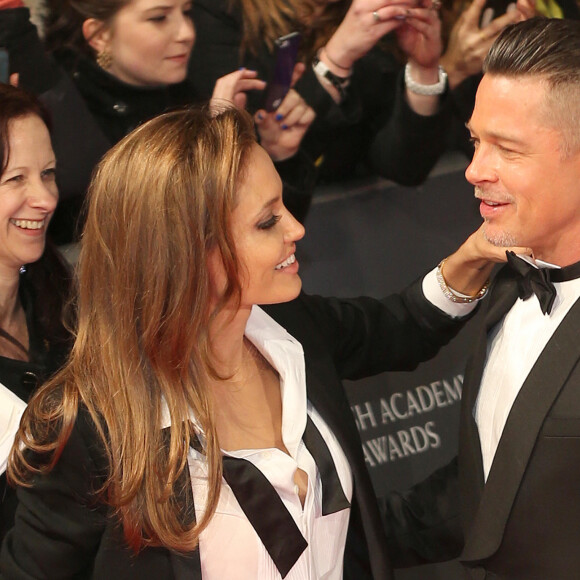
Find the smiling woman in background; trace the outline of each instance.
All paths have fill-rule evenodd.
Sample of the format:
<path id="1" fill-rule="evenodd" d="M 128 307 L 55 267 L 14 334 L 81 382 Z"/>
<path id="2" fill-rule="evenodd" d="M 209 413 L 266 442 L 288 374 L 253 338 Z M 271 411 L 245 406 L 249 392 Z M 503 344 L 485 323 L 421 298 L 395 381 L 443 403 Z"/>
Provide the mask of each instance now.
<path id="1" fill-rule="evenodd" d="M 55 181 L 55 159 L 47 126 L 45 112 L 34 98 L 23 91 L 8 85 L 0 84 L 0 241 L 0 473 L 4 472 L 6 461 L 22 409 L 40 382 L 54 372 L 63 361 L 67 349 L 68 334 L 62 323 L 63 303 L 68 292 L 69 276 L 68 270 L 56 252 L 46 245 L 46 231 L 59 197 Z M 3 474 L 0 480 L 0 541 L 13 521 L 15 505 L 15 491 L 6 487 L 6 480 Z"/>
<path id="2" fill-rule="evenodd" d="M 141 123 L 171 109 L 198 101 L 199 97 L 186 77 L 188 64 L 196 36 L 189 0 L 48 0 L 44 45 L 40 41 L 36 29 L 30 22 L 28 9 L 21 7 L 14 8 L 15 0 L 0 0 L 0 45 L 9 49 L 12 72 L 18 72 L 20 85 L 38 94 L 51 112 L 54 123 L 53 143 L 59 162 L 57 181 L 62 196 L 51 230 L 59 244 L 69 242 L 75 237 L 75 227 L 93 169 L 102 155 L 114 144 Z M 309 171 L 303 170 L 298 150 L 303 135 L 314 118 L 314 112 L 294 93 L 280 108 L 284 113 L 280 119 L 264 111 L 257 123 L 261 141 L 274 160 L 280 163 L 279 169 L 291 190 L 310 189 Z M 246 91 L 263 89 L 265 85 L 253 71 L 233 67 L 212 84 L 212 98 L 227 100 L 244 107 Z"/>
<path id="3" fill-rule="evenodd" d="M 185 579 L 391 579 L 385 536 L 354 420 L 341 382 L 388 370 L 408 370 L 430 357 L 461 328 L 463 320 L 444 313 L 424 297 L 421 281 L 384 300 L 324 298 L 302 294 L 295 249 L 305 230 L 282 204 L 282 184 L 267 153 L 257 144 L 251 116 L 234 108 L 225 111 L 187 110 L 165 114 L 142 125 L 111 149 L 100 163 L 89 192 L 89 207 L 79 262 L 78 333 L 68 364 L 35 397 L 25 412 L 9 465 L 9 475 L 20 484 L 17 522 L 4 543 L 0 564 L 2 578 Z M 445 277 L 455 290 L 478 297 L 495 260 L 505 260 L 505 252 L 486 243 L 479 231 L 445 262 Z M 433 281 L 442 308 L 456 306 Z M 460 305 L 469 313 L 476 303 Z"/>

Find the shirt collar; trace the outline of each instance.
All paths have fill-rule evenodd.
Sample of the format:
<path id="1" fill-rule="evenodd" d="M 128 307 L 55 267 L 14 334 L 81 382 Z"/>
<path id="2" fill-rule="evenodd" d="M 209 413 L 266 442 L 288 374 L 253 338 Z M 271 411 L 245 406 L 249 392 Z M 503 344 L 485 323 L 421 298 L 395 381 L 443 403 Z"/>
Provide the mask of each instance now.
<path id="1" fill-rule="evenodd" d="M 307 406 L 306 383 L 304 356 L 302 345 L 259 306 L 253 306 L 245 330 L 245 335 L 268 361 L 279 374 L 280 380 L 282 403 L 282 435 L 284 443 L 290 455 L 295 457 L 306 426 L 306 412 Z M 171 421 L 166 402 L 162 400 L 162 411 L 161 428 L 170 427 Z M 190 411 L 190 419 L 194 424 L 201 431 L 192 411 Z"/>

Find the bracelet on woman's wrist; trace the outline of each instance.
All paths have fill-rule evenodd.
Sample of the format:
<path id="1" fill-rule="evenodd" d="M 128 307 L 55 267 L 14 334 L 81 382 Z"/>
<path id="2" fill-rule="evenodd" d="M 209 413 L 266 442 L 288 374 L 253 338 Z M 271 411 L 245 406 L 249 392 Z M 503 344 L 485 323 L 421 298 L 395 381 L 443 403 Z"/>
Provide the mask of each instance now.
<path id="1" fill-rule="evenodd" d="M 342 100 L 346 94 L 346 90 L 350 83 L 351 75 L 344 77 L 339 76 L 333 73 L 324 62 L 320 60 L 318 52 L 313 60 L 312 65 L 314 71 L 316 75 L 336 89 Z"/>
<path id="2" fill-rule="evenodd" d="M 440 95 L 445 92 L 447 81 L 447 74 L 441 65 L 438 68 L 438 83 L 426 85 L 417 82 L 412 78 L 410 70 L 411 68 L 408 62 L 405 67 L 404 76 L 405 84 L 409 91 L 419 95 L 430 96 Z"/>
<path id="3" fill-rule="evenodd" d="M 436 271 L 436 278 L 443 293 L 450 301 L 457 303 L 472 303 L 484 297 L 488 291 L 490 280 L 488 279 L 477 293 L 473 296 L 468 296 L 460 294 L 455 291 L 450 287 L 448 285 L 442 273 L 442 268 L 448 258 L 444 258 L 438 265 Z"/>

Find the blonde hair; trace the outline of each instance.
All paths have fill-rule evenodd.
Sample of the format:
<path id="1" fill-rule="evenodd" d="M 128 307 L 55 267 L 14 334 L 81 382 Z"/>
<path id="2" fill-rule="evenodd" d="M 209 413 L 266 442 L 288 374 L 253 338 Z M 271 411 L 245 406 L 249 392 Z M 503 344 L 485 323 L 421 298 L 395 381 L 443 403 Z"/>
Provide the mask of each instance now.
<path id="1" fill-rule="evenodd" d="M 252 119 L 245 113 L 230 108 L 214 116 L 208 109 L 190 109 L 165 114 L 144 124 L 113 147 L 99 164 L 90 188 L 88 211 L 78 268 L 78 331 L 70 359 L 62 371 L 33 398 L 24 416 L 11 456 L 10 479 L 27 486 L 32 473 L 49 471 L 54 467 L 74 425 L 80 403 L 88 408 L 108 456 L 109 473 L 99 497 L 114 508 L 122 524 L 126 540 L 135 551 L 149 544 L 181 551 L 194 550 L 200 534 L 215 512 L 221 484 L 221 456 L 207 388 L 208 380 L 218 376 L 211 363 L 208 328 L 212 318 L 227 303 L 240 298 L 240 285 L 234 246 L 230 232 L 230 215 L 236 204 L 236 190 L 255 139 Z M 184 507 L 174 503 L 175 488 L 186 467 L 189 446 L 196 434 L 188 419 L 190 408 L 204 431 L 209 474 L 207 512 L 196 525 L 192 506 L 185 506 L 186 522 L 182 521 Z M 217 308 L 210 307 L 210 281 L 207 251 L 217 249 L 227 271 L 228 284 Z M 169 442 L 163 438 L 161 427 L 163 400 L 167 405 L 172 425 Z M 27 449 L 49 458 L 40 465 L 28 460 Z"/>

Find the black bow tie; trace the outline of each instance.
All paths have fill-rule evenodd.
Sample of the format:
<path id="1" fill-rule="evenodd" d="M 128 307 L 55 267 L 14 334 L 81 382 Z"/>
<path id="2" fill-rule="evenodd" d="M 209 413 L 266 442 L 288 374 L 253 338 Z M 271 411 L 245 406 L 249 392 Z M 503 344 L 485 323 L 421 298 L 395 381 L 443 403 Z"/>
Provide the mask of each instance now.
<path id="1" fill-rule="evenodd" d="M 519 257 L 513 252 L 507 252 L 507 261 L 509 266 L 518 274 L 517 281 L 519 297 L 525 300 L 533 294 L 537 296 L 543 314 L 550 314 L 554 302 L 556 297 L 556 290 L 553 284 L 555 282 L 562 282 L 574 279 L 580 277 L 580 261 L 564 268 L 538 268 Z"/>

